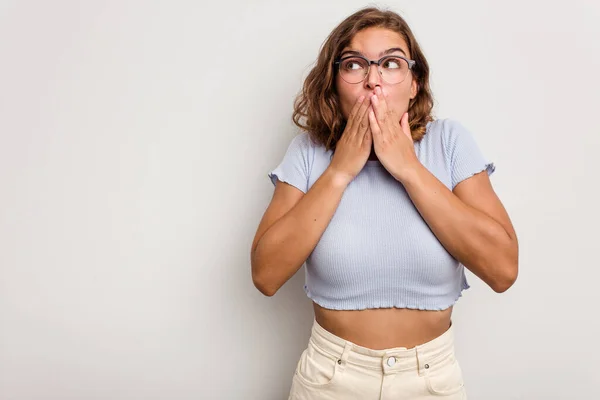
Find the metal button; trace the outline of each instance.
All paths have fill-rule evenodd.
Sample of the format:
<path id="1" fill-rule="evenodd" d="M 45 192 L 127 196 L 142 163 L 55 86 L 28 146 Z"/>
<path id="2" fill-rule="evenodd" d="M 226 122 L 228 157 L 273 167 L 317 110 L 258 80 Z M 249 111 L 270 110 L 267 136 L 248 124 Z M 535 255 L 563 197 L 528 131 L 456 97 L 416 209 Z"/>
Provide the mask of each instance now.
<path id="1" fill-rule="evenodd" d="M 424 367 L 425 369 L 429 369 L 429 364 L 425 364 Z"/>
<path id="2" fill-rule="evenodd" d="M 340 366 L 342 364 L 342 360 L 340 359 L 339 358 L 337 362 Z"/>
<path id="3" fill-rule="evenodd" d="M 396 361 L 395 357 L 389 357 L 387 362 L 388 366 L 393 367 L 395 365 Z"/>

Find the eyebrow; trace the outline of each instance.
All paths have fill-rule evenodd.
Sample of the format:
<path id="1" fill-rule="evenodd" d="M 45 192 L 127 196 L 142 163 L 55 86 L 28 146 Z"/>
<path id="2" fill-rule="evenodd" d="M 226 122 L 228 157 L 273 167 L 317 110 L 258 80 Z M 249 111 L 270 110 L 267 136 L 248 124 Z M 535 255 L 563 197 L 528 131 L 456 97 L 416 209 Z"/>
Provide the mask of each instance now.
<path id="1" fill-rule="evenodd" d="M 399 51 L 400 52 L 407 56 L 403 49 L 398 47 L 393 47 L 395 48 L 391 48 L 384 51 L 379 54 L 379 57 L 381 57 L 388 54 Z M 346 54 L 360 55 L 362 56 L 363 54 L 357 51 L 353 50 L 346 50 L 341 53 L 340 57 L 344 56 Z"/>

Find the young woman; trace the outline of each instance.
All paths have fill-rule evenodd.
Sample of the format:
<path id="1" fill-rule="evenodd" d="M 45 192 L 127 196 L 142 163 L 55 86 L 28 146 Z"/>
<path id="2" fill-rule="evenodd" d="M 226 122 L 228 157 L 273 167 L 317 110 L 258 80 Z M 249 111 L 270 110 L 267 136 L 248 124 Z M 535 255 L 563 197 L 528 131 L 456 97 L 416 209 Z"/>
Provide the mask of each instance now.
<path id="1" fill-rule="evenodd" d="M 513 226 L 489 179 L 495 168 L 482 154 L 471 133 L 458 120 L 433 118 L 428 64 L 407 23 L 394 12 L 368 8 L 349 16 L 329 34 L 295 104 L 294 122 L 305 131 L 293 139 L 280 165 L 269 174 L 275 186 L 274 195 L 258 227 L 251 252 L 253 282 L 260 291 L 270 297 L 306 262 L 306 293 L 314 303 L 315 318 L 311 338 L 296 367 L 289 399 L 466 399 L 462 372 L 454 356 L 451 309 L 466 287 L 465 266 L 497 292 L 505 291 L 516 281 L 518 266 L 518 242 Z"/>

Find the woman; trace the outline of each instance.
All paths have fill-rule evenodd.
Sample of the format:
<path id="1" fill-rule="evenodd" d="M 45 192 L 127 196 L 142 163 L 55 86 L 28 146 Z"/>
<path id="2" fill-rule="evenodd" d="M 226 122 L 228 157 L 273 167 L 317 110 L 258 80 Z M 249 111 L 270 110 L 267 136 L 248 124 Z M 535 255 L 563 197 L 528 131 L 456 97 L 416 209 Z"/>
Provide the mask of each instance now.
<path id="1" fill-rule="evenodd" d="M 518 242 L 513 226 L 489 179 L 495 167 L 483 157 L 471 133 L 455 119 L 433 120 L 428 63 L 406 22 L 393 12 L 367 8 L 347 17 L 328 37 L 296 103 L 293 120 L 306 131 L 293 139 L 280 165 L 269 174 L 275 186 L 274 194 L 256 232 L 251 254 L 253 283 L 264 295 L 271 296 L 306 262 L 306 294 L 313 300 L 315 317 L 309 344 L 298 362 L 289 399 L 400 399 L 467 398 L 461 370 L 454 356 L 451 315 L 453 305 L 466 287 L 465 266 L 497 292 L 505 291 L 516 281 L 518 266 Z"/>

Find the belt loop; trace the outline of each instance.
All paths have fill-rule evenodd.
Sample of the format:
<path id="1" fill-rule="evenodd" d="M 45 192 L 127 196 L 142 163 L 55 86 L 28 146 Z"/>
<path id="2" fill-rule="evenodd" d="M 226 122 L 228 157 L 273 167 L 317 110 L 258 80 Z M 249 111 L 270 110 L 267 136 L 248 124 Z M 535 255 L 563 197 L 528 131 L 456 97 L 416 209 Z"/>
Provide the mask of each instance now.
<path id="1" fill-rule="evenodd" d="M 418 375 L 420 376 L 424 375 L 429 367 L 425 358 L 420 353 L 418 345 L 415 349 L 415 353 L 417 366 Z"/>
<path id="2" fill-rule="evenodd" d="M 346 366 L 353 345 L 351 342 L 347 341 L 345 343 L 343 352 L 337 362 L 339 366 L 340 370 L 344 370 Z"/>

